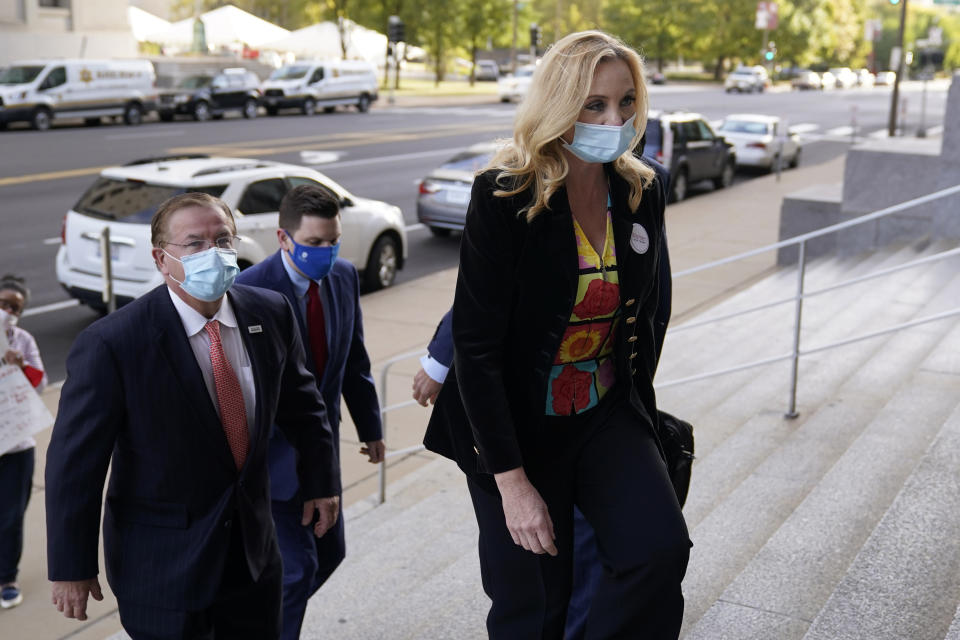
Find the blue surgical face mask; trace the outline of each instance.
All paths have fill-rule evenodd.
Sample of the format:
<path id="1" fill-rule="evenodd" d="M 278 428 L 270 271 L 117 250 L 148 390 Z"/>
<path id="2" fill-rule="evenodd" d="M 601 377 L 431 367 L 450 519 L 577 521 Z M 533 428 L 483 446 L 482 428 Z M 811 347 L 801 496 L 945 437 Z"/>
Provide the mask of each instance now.
<path id="1" fill-rule="evenodd" d="M 212 302 L 220 299 L 232 285 L 240 270 L 237 263 L 237 254 L 235 250 L 220 249 L 216 247 L 212 247 L 204 251 L 185 256 L 179 259 L 165 251 L 166 255 L 179 262 L 183 265 L 185 275 L 182 283 L 173 278 L 179 284 L 184 291 L 193 297 L 203 301 Z"/>
<path id="2" fill-rule="evenodd" d="M 576 122 L 574 138 L 571 143 L 561 140 L 565 148 L 585 162 L 592 163 L 606 163 L 611 162 L 626 152 L 636 134 L 634 126 L 635 114 L 620 126 L 599 125 Z"/>
<path id="3" fill-rule="evenodd" d="M 289 232 L 285 232 L 293 246 L 293 251 L 289 253 L 295 266 L 308 278 L 315 281 L 324 278 L 330 271 L 339 253 L 340 243 L 330 246 L 313 247 L 296 243 Z"/>

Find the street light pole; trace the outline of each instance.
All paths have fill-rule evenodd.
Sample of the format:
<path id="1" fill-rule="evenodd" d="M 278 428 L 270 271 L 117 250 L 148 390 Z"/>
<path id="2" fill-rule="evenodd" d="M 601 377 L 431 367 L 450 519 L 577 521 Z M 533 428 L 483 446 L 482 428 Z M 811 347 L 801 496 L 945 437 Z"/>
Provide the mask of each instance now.
<path id="1" fill-rule="evenodd" d="M 892 94 L 888 128 L 888 136 L 892 138 L 896 135 L 899 94 L 899 86 L 904 68 L 905 51 L 904 50 L 904 37 L 908 0 L 901 0 L 901 13 L 897 40 L 900 54 L 898 58 Z"/>
<path id="2" fill-rule="evenodd" d="M 513 0 L 512 25 L 512 42 L 510 62 L 511 73 L 516 73 L 516 62 L 518 39 L 518 20 L 519 0 Z"/>

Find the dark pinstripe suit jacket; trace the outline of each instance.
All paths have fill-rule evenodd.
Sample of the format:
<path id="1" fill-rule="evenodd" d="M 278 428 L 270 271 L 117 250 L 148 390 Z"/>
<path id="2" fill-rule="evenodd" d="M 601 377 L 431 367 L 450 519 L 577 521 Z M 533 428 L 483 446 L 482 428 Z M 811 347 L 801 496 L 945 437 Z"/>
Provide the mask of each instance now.
<path id="1" fill-rule="evenodd" d="M 277 554 L 276 537 L 270 510 L 267 446 L 271 423 L 279 425 L 300 453 L 301 484 L 308 499 L 339 494 L 339 466 L 325 409 L 314 379 L 304 366 L 303 349 L 293 310 L 280 294 L 235 284 L 229 294 L 254 371 L 257 400 L 249 453 L 243 468 L 237 471 L 221 425 L 177 313 L 164 285 L 86 328 L 76 340 L 67 359 L 67 375 L 46 461 L 46 498 L 50 580 L 92 579 L 98 572 L 98 532 L 103 484 L 108 467 L 112 463 L 103 523 L 107 579 L 120 600 L 169 609 L 199 609 L 210 605 L 219 585 L 233 527 L 241 527 L 247 562 L 254 579 Z"/>

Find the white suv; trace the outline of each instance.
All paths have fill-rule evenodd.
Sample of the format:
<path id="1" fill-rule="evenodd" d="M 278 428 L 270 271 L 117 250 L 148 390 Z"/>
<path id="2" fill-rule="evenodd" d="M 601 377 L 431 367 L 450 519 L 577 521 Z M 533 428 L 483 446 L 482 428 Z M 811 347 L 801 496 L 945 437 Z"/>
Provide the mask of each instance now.
<path id="1" fill-rule="evenodd" d="M 290 188 L 303 184 L 319 184 L 340 198 L 343 233 L 340 254 L 359 269 L 365 291 L 389 286 L 406 259 L 407 245 L 403 216 L 399 208 L 383 202 L 356 197 L 321 173 L 301 166 L 251 159 L 191 155 L 144 159 L 105 169 L 64 218 L 61 246 L 56 257 L 57 279 L 72 297 L 102 311 L 103 267 L 99 240 L 104 227 L 110 227 L 111 261 L 114 291 L 119 306 L 143 294 L 163 282 L 151 256 L 150 221 L 159 204 L 171 196 L 190 191 L 204 192 L 221 198 L 233 210 L 240 238 L 237 250 L 241 269 L 258 262 L 276 251 L 279 202 Z"/>

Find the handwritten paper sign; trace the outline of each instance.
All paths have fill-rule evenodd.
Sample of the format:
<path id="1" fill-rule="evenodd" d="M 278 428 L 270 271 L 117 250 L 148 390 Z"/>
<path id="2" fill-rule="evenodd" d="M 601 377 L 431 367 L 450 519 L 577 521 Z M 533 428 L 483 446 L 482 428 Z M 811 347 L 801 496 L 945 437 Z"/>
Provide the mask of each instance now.
<path id="1" fill-rule="evenodd" d="M 5 453 L 34 434 L 52 425 L 55 420 L 19 367 L 12 365 L 2 365 L 0 369 L 0 454 Z"/>

